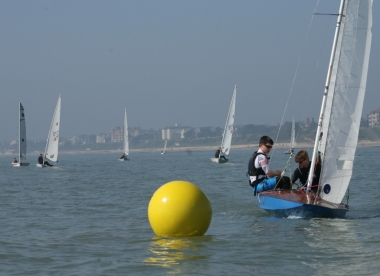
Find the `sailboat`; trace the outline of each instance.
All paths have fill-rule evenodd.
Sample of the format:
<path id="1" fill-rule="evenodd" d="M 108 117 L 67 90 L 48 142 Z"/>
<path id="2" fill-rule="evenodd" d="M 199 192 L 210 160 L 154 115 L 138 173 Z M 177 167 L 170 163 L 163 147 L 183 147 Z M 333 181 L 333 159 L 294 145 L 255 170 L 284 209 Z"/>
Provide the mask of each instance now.
<path id="1" fill-rule="evenodd" d="M 230 151 L 232 139 L 234 119 L 235 115 L 236 94 L 237 86 L 235 85 L 234 91 L 232 97 L 228 114 L 224 130 L 223 135 L 221 146 L 220 146 L 218 155 L 216 154 L 215 158 L 211 158 L 211 161 L 217 163 L 226 163 L 228 160 L 225 158 L 221 158 L 221 155 L 224 154 L 228 156 Z"/>
<path id="2" fill-rule="evenodd" d="M 318 190 L 315 194 L 310 191 L 313 178 L 313 169 L 309 174 L 306 189 L 286 190 L 275 190 L 260 192 L 258 196 L 259 206 L 263 209 L 279 216 L 299 215 L 303 217 L 344 217 L 349 209 L 348 205 L 342 203 L 351 179 L 365 93 L 372 36 L 372 0 L 341 0 L 333 44 L 323 97 L 321 109 L 311 162 L 311 168 L 315 167 L 316 162 L 320 160 L 322 165 Z"/>
<path id="3" fill-rule="evenodd" d="M 49 163 L 45 160 L 48 160 L 54 162 L 58 162 L 58 158 L 59 138 L 60 120 L 61 106 L 61 95 L 59 95 L 58 99 L 54 113 L 49 131 L 46 145 L 45 150 L 45 152 L 42 157 L 43 157 L 42 164 L 36 164 L 36 166 L 40 168 L 50 166 L 44 163 Z"/>
<path id="4" fill-rule="evenodd" d="M 25 114 L 23 106 L 20 102 L 19 104 L 19 158 L 17 163 L 13 163 L 11 164 L 15 167 L 24 166 L 29 166 L 30 163 L 24 162 L 26 159 L 27 142 L 26 139 L 26 131 Z"/>
<path id="5" fill-rule="evenodd" d="M 290 142 L 290 146 L 289 150 L 284 152 L 285 154 L 289 154 L 293 153 L 294 149 L 295 141 L 295 123 L 294 118 L 293 116 L 292 122 L 291 137 Z"/>
<path id="6" fill-rule="evenodd" d="M 125 110 L 125 114 L 123 132 L 123 153 L 121 157 L 120 156 L 119 161 L 122 161 L 129 160 L 128 158 L 129 152 L 129 148 L 128 131 L 127 117 L 126 108 Z"/>
<path id="7" fill-rule="evenodd" d="M 162 152 L 160 153 L 162 154 L 166 154 L 167 140 L 166 138 L 164 148 Z"/>

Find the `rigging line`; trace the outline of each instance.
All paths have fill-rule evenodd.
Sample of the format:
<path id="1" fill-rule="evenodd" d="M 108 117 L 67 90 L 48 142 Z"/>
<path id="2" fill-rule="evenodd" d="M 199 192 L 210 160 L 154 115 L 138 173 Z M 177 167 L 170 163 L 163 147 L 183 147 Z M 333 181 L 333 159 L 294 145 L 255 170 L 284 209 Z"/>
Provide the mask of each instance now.
<path id="1" fill-rule="evenodd" d="M 289 102 L 294 86 L 294 85 L 298 72 L 302 58 L 305 51 L 307 39 L 308 39 L 312 23 L 314 18 L 314 14 L 319 4 L 319 0 L 318 0 L 314 9 L 314 11 L 310 20 L 306 36 L 304 40 L 304 41 L 300 57 L 297 65 L 295 74 L 293 78 L 292 84 L 289 92 L 286 104 L 284 110 L 281 120 L 280 124 L 275 141 L 275 145 L 276 144 L 279 136 L 286 112 Z M 271 152 L 271 158 L 273 154 L 274 156 L 274 151 Z"/>
<path id="2" fill-rule="evenodd" d="M 304 119 L 304 115 L 308 106 L 308 104 L 311 94 L 312 88 L 314 84 L 315 79 L 317 70 L 318 70 L 321 57 L 326 45 L 326 43 L 323 43 L 327 41 L 327 31 L 330 25 L 331 21 L 332 20 L 329 20 L 327 25 L 326 27 L 326 31 L 323 33 L 325 34 L 323 40 L 321 49 L 319 53 L 318 59 L 316 65 L 312 78 L 311 83 L 309 88 L 309 92 L 308 92 L 306 101 L 303 107 L 303 109 L 301 117 L 301 121 L 302 123 Z M 302 128 L 298 127 L 297 132 L 295 139 L 296 140 L 297 140 L 301 129 Z M 329 18 L 331 19 L 332 17 Z"/>
<path id="3" fill-rule="evenodd" d="M 285 174 L 287 167 L 290 165 L 292 156 L 293 154 L 293 152 L 291 152 L 288 160 L 281 175 L 278 180 L 275 187 L 274 186 L 273 190 L 276 189 L 279 183 Z"/>

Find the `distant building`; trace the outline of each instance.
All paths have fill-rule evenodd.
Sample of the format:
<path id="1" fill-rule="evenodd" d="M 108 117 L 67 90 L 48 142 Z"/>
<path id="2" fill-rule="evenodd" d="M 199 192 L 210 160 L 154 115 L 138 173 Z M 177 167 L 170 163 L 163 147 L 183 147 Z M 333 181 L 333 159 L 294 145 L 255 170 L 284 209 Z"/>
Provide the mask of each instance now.
<path id="1" fill-rule="evenodd" d="M 178 140 L 183 139 L 186 137 L 184 136 L 185 132 L 190 128 L 174 127 L 172 128 L 162 129 L 162 140 Z"/>
<path id="2" fill-rule="evenodd" d="M 98 134 L 96 137 L 96 143 L 106 143 L 106 135 L 104 134 Z"/>
<path id="3" fill-rule="evenodd" d="M 68 139 L 72 145 L 79 143 L 78 142 L 77 136 L 73 136 L 72 138 Z"/>
<path id="4" fill-rule="evenodd" d="M 175 129 L 171 130 L 171 139 L 176 140 L 184 139 L 184 135 L 185 131 L 184 129 Z"/>
<path id="5" fill-rule="evenodd" d="M 170 140 L 170 129 L 162 129 L 162 140 Z"/>
<path id="6" fill-rule="evenodd" d="M 128 127 L 128 132 L 130 136 L 135 137 L 139 135 L 140 134 L 140 130 L 142 130 L 138 127 Z"/>
<path id="7" fill-rule="evenodd" d="M 371 111 L 369 115 L 368 116 L 368 123 L 370 127 L 379 126 L 380 124 L 380 108 L 377 109 L 372 111 Z"/>
<path id="8" fill-rule="evenodd" d="M 124 127 L 115 127 L 117 128 L 112 128 L 111 133 L 111 143 L 114 143 L 123 142 Z"/>

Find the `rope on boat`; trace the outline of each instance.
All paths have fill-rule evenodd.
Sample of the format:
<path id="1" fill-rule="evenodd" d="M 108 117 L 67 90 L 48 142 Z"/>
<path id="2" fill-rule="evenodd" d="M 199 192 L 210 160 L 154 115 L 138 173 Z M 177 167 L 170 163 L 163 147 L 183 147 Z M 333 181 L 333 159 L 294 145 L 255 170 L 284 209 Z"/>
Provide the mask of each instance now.
<path id="1" fill-rule="evenodd" d="M 278 185 L 286 171 L 291 162 L 292 157 L 293 153 L 293 150 L 291 150 L 289 158 L 286 164 L 285 165 L 284 170 L 283 170 L 281 175 L 278 180 L 275 187 L 273 188 L 276 189 Z"/>

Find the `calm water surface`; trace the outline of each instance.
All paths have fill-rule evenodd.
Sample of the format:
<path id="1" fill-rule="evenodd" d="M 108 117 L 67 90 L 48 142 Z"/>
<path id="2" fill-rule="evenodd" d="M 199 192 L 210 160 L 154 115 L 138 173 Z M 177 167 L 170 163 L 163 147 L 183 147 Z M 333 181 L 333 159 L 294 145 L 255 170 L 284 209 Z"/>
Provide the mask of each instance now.
<path id="1" fill-rule="evenodd" d="M 170 152 L 164 156 L 158 153 L 132 153 L 130 162 L 119 162 L 116 155 L 61 155 L 59 165 L 50 169 L 39 169 L 35 167 L 36 156 L 28 156 L 30 167 L 12 168 L 10 164 L 12 157 L 0 157 L 0 275 L 229 275 L 380 275 L 380 161 L 380 148 L 358 148 L 354 171 L 350 186 L 349 211 L 346 219 L 321 219 L 279 218 L 272 217 L 258 207 L 245 175 L 249 158 L 253 151 L 237 150 L 231 152 L 230 163 L 222 164 L 211 163 L 212 152 Z M 189 181 L 199 186 L 209 198 L 213 209 L 212 222 L 206 234 L 200 237 L 174 238 L 157 238 L 151 229 L 147 216 L 147 209 L 151 196 L 162 184 L 179 179 Z M 275 169 L 282 169 L 289 156 L 278 150 L 273 156 L 271 166 Z M 296 169 L 293 161 L 289 170 Z"/>

